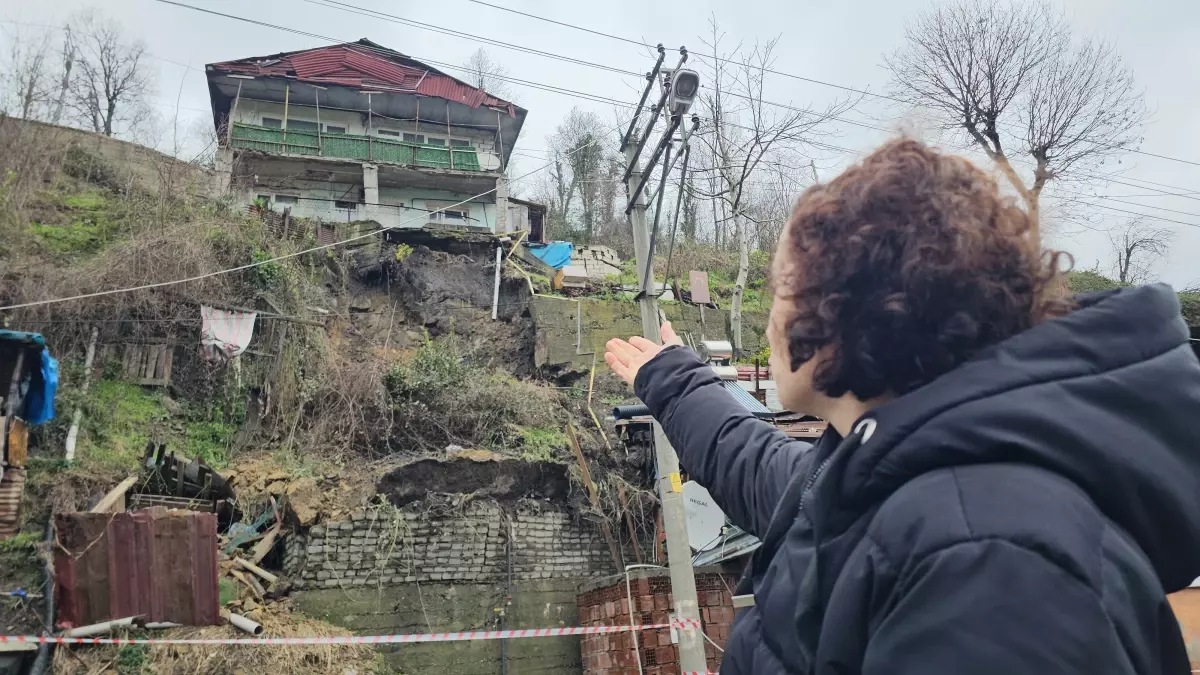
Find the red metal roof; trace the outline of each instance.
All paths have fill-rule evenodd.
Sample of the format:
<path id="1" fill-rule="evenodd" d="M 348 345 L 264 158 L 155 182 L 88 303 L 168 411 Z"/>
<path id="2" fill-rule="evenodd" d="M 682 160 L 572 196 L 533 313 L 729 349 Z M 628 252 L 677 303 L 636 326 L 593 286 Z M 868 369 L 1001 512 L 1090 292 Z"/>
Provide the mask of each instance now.
<path id="1" fill-rule="evenodd" d="M 215 625 L 219 620 L 216 514 L 153 508 L 130 513 L 72 513 L 55 515 L 57 539 L 53 554 L 58 602 L 58 625 L 75 626 L 140 615 L 150 622 L 168 621 L 188 625 Z"/>
<path id="2" fill-rule="evenodd" d="M 402 54 L 378 46 L 366 40 L 296 52 L 210 64 L 209 68 L 218 72 L 295 78 L 300 82 L 412 93 L 449 100 L 475 108 L 485 106 L 506 110 L 510 116 L 516 116 L 514 104 L 496 97 Z"/>

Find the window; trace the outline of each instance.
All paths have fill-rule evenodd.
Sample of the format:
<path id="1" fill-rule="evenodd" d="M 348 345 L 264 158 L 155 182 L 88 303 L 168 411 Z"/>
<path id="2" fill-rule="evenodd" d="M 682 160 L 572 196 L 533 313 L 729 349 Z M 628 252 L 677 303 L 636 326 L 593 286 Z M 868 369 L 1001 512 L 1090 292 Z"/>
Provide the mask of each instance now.
<path id="1" fill-rule="evenodd" d="M 304 120 L 288 120 L 287 125 L 287 130 L 292 131 L 317 133 L 318 129 L 318 123 Z"/>
<path id="2" fill-rule="evenodd" d="M 424 144 L 425 142 L 425 136 L 421 134 L 409 133 L 403 133 L 403 141 L 411 143 Z"/>
<path id="3" fill-rule="evenodd" d="M 295 205 L 297 202 L 297 197 L 288 195 L 275 195 L 274 202 L 278 205 Z"/>
<path id="4" fill-rule="evenodd" d="M 282 120 L 277 118 L 262 117 L 262 121 L 261 126 L 278 129 L 282 128 Z"/>
<path id="5" fill-rule="evenodd" d="M 436 146 L 440 146 L 444 147 L 446 144 L 446 139 L 444 138 L 428 136 L 425 142 L 427 145 Z"/>
<path id="6" fill-rule="evenodd" d="M 392 130 L 386 129 L 376 129 L 378 135 L 394 137 L 400 137 L 400 132 Z"/>
<path id="7" fill-rule="evenodd" d="M 462 139 L 451 139 L 450 143 L 452 147 L 458 147 L 471 148 L 473 143 L 470 140 Z"/>
<path id="8" fill-rule="evenodd" d="M 439 201 L 425 200 L 425 207 L 430 210 L 429 219 L 432 222 L 441 222 L 463 224 L 469 219 L 469 211 L 466 205 L 458 204 L 454 202 L 443 202 Z"/>
<path id="9" fill-rule="evenodd" d="M 341 134 L 345 134 L 347 130 L 345 126 L 333 125 L 325 124 L 325 133 Z"/>
<path id="10" fill-rule="evenodd" d="M 336 209 L 340 209 L 353 210 L 357 208 L 357 203 L 349 201 L 336 200 L 334 203 Z"/>

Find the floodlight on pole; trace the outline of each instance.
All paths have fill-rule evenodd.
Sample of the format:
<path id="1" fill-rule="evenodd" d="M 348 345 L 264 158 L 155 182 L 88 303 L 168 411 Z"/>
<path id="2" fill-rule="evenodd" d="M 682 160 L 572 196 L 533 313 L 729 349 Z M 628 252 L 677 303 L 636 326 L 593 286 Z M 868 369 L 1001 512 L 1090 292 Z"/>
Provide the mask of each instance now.
<path id="1" fill-rule="evenodd" d="M 695 99 L 700 87 L 700 77 L 696 71 L 688 69 L 677 69 L 670 75 L 670 91 L 668 104 L 670 115 L 682 116 L 687 113 Z"/>

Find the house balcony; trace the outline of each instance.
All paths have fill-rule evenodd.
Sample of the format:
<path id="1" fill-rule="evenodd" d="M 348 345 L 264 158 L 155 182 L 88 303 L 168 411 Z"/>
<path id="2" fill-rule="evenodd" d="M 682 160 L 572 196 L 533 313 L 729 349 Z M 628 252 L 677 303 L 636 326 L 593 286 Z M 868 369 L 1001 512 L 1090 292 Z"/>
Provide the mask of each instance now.
<path id="1" fill-rule="evenodd" d="M 499 173 L 499 158 L 490 153 L 479 152 L 474 148 L 425 145 L 373 136 L 352 134 L 333 134 L 294 130 L 286 130 L 243 123 L 234 123 L 230 141 L 233 148 L 240 148 L 282 155 L 318 157 L 396 165 L 420 169 L 434 169 L 491 174 Z"/>

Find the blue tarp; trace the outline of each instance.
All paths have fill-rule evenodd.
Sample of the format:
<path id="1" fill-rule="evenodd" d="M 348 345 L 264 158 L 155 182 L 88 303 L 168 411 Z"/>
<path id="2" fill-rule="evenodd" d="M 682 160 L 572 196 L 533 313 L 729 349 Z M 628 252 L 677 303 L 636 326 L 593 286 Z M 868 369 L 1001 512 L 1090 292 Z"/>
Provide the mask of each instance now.
<path id="1" fill-rule="evenodd" d="M 45 339 L 41 334 L 6 330 L 0 330 L 0 341 L 11 341 L 30 345 L 40 353 L 40 368 L 22 386 L 29 386 L 25 396 L 25 408 L 23 416 L 30 425 L 40 425 L 55 417 L 54 402 L 59 378 L 58 363 L 45 347 Z"/>
<path id="2" fill-rule="evenodd" d="M 40 388 L 38 378 L 34 378 L 32 389 L 27 400 L 26 413 L 28 417 L 28 422 L 32 425 L 42 424 L 54 418 L 55 414 L 54 403 L 58 381 L 58 363 L 50 354 L 48 349 L 43 349 L 41 353 L 41 369 Z"/>
<path id="3" fill-rule="evenodd" d="M 539 245 L 531 245 L 529 249 L 532 254 L 554 269 L 560 269 L 568 265 L 573 251 L 573 246 L 571 242 L 555 241 Z"/>

